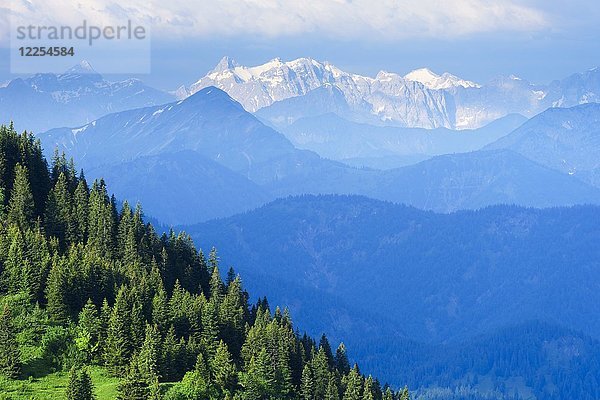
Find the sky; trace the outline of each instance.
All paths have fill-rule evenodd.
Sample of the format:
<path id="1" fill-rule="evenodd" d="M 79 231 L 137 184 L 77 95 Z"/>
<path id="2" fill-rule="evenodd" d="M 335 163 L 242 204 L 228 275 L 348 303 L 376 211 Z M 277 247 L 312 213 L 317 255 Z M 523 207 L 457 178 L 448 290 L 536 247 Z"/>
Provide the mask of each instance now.
<path id="1" fill-rule="evenodd" d="M 124 18 L 135 18 L 151 26 L 151 73 L 136 76 L 156 87 L 169 90 L 196 81 L 226 55 L 245 65 L 256 65 L 277 57 L 288 60 L 300 57 L 309 57 L 330 62 L 347 71 L 374 76 L 380 69 L 404 74 L 415 68 L 427 67 L 438 73 L 450 72 L 463 78 L 483 83 L 499 75 L 513 74 L 537 83 L 546 83 L 600 65 L 600 3 L 596 0 L 505 0 L 501 1 L 481 0 L 213 0 L 119 0 L 0 0 L 0 83 L 17 76 L 10 74 L 9 48 L 12 19 L 40 24 L 77 24 L 84 18 L 100 25 Z"/>

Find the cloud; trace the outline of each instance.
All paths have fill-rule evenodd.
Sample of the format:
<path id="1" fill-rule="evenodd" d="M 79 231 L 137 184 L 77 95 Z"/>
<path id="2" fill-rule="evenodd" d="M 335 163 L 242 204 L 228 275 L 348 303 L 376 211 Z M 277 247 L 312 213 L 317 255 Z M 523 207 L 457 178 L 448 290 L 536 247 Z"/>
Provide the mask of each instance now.
<path id="1" fill-rule="evenodd" d="M 329 0 L 204 0 L 192 2 L 188 0 L 131 0 L 118 2 L 98 0 L 13 0 L 9 10 L 16 20 L 39 24 L 76 24 L 86 19 L 96 24 L 114 24 L 115 19 L 121 19 L 125 16 L 143 20 L 152 25 L 154 33 L 168 37 L 199 37 L 249 35 L 269 37 L 295 36 L 310 33 L 331 38 L 373 40 L 418 37 L 459 37 L 478 33 L 502 31 L 516 31 L 533 32 L 545 29 L 549 24 L 547 16 L 538 8 L 511 0 Z M 7 24 L 0 19 L 4 32 L 0 31 L 0 37 L 7 38 Z"/>

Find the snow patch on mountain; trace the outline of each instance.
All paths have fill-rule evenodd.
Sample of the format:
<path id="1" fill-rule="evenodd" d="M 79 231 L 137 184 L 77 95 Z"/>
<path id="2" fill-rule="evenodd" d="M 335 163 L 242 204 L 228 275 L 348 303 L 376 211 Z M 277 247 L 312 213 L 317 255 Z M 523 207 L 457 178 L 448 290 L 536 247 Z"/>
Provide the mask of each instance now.
<path id="1" fill-rule="evenodd" d="M 441 89 L 448 89 L 457 87 L 470 88 L 479 88 L 482 86 L 472 81 L 464 80 L 446 72 L 441 75 L 436 74 L 427 68 L 423 68 L 412 71 L 403 77 L 407 80 L 421 83 L 427 88 L 436 90 Z"/>
<path id="2" fill-rule="evenodd" d="M 322 113 L 344 111 L 338 115 L 356 122 L 403 127 L 469 129 L 481 127 L 499 118 L 515 113 L 531 117 L 551 107 L 569 107 L 585 103 L 600 102 L 600 69 L 595 68 L 546 85 L 534 84 L 521 77 L 514 75 L 500 76 L 485 84 L 480 84 L 445 72 L 440 75 L 427 68 L 420 68 L 403 75 L 382 70 L 374 77 L 365 76 L 346 72 L 328 62 L 322 62 L 309 58 L 300 58 L 290 61 L 283 61 L 277 57 L 264 64 L 250 67 L 241 65 L 225 56 L 213 70 L 189 87 L 182 86 L 172 93 L 179 99 L 183 99 L 208 86 L 215 86 L 225 91 L 248 111 L 256 113 L 273 125 L 281 128 L 282 124 L 291 124 L 299 118 L 315 114 L 315 107 L 308 101 L 291 101 L 297 97 L 309 97 L 310 101 L 325 107 Z M 326 104 L 331 95 L 319 88 L 335 87 L 341 93 L 343 106 L 338 102 L 334 108 Z"/>
<path id="3" fill-rule="evenodd" d="M 178 98 L 184 98 L 206 87 L 215 86 L 225 91 L 242 104 L 247 111 L 254 112 L 283 100 L 304 95 L 318 88 L 332 86 L 340 90 L 349 106 L 360 119 L 387 122 L 401 126 L 411 126 L 432 128 L 439 127 L 453 127 L 452 106 L 448 100 L 445 92 L 429 88 L 421 82 L 410 81 L 395 73 L 381 72 L 374 78 L 346 72 L 327 62 L 320 62 L 310 58 L 302 58 L 285 62 L 278 57 L 264 64 L 251 67 L 241 66 L 232 59 L 224 57 L 215 68 L 188 88 L 180 88 L 174 92 Z M 451 80 L 446 75 L 439 84 L 448 85 Z"/>

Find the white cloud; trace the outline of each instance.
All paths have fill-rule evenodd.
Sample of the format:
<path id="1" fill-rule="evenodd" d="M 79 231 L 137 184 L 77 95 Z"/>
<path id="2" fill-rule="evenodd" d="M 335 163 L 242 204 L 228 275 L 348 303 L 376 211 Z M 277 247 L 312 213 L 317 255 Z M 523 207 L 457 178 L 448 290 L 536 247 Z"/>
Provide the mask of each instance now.
<path id="1" fill-rule="evenodd" d="M 119 2 L 100 0 L 13 0 L 9 6 L 0 4 L 0 9 L 9 9 L 19 20 L 37 24 L 78 24 L 85 18 L 95 24 L 114 24 L 115 18 L 126 16 L 152 21 L 154 34 L 178 37 L 196 37 L 250 35 L 273 37 L 314 33 L 336 38 L 353 39 L 357 38 L 390 39 L 413 37 L 457 37 L 476 33 L 500 31 L 536 31 L 548 27 L 547 16 L 540 10 L 513 0 L 282 0 L 204 0 L 192 2 L 188 0 L 131 0 Z M 3 11 L 0 20 L 0 38 L 7 38 L 8 32 L 7 13 Z"/>

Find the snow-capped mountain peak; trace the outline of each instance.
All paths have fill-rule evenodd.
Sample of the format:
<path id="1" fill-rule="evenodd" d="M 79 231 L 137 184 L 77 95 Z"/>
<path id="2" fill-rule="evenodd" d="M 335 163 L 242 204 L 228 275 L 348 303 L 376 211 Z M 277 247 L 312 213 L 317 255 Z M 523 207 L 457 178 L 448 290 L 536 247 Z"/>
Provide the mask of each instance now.
<path id="1" fill-rule="evenodd" d="M 97 74 L 97 73 L 92 66 L 87 60 L 82 60 L 77 64 L 65 71 L 65 75 L 68 74 Z"/>
<path id="2" fill-rule="evenodd" d="M 331 85 L 339 89 L 350 107 L 355 108 L 368 119 L 387 121 L 401 125 L 427 127 L 452 126 L 452 122 L 446 118 L 444 94 L 429 92 L 429 88 L 423 85 L 408 85 L 403 77 L 394 73 L 382 71 L 374 78 L 346 72 L 328 62 L 321 62 L 307 57 L 283 62 L 279 57 L 260 65 L 247 67 L 236 64 L 228 58 L 223 58 L 213 70 L 185 90 L 181 88 L 176 92 L 179 98 L 192 94 L 208 86 L 215 86 L 227 92 L 247 110 L 253 112 L 279 101 L 294 97 L 302 96 L 315 89 Z"/>
<path id="3" fill-rule="evenodd" d="M 436 74 L 427 68 L 421 68 L 412 71 L 406 75 L 405 74 L 405 79 L 412 81 L 416 81 L 425 84 L 436 80 L 440 78 L 440 76 Z"/>
<path id="4" fill-rule="evenodd" d="M 382 82 L 388 82 L 394 80 L 401 79 L 405 79 L 399 75 L 395 73 L 382 70 L 380 71 L 379 71 L 375 78 L 375 80 Z"/>
<path id="5" fill-rule="evenodd" d="M 226 70 L 235 68 L 235 67 L 239 66 L 235 60 L 227 56 L 224 56 L 219 62 L 216 66 L 211 72 L 221 72 Z"/>
<path id="6" fill-rule="evenodd" d="M 532 116 L 548 107 L 564 106 L 598 101 L 600 93 L 598 70 L 591 70 L 545 86 L 534 84 L 514 76 L 501 76 L 482 86 L 475 82 L 463 79 L 447 72 L 439 74 L 427 68 L 421 68 L 403 75 L 388 71 L 381 71 L 374 77 L 366 76 L 347 72 L 328 62 L 321 62 L 308 57 L 287 61 L 275 58 L 260 65 L 246 66 L 235 63 L 232 59 L 224 57 L 213 70 L 189 87 L 181 87 L 174 93 L 180 100 L 208 86 L 215 86 L 225 91 L 248 111 L 253 112 L 273 106 L 271 110 L 261 111 L 274 126 L 292 123 L 303 114 L 298 108 L 304 107 L 314 113 L 314 104 L 327 105 L 326 97 L 331 95 L 331 91 L 318 89 L 330 87 L 336 89 L 336 110 L 344 110 L 345 118 L 358 122 L 399 126 L 430 128 L 444 127 L 456 129 L 476 128 L 511 113 L 520 113 L 526 116 Z M 293 98 L 305 96 L 313 92 L 304 102 Z"/>
<path id="7" fill-rule="evenodd" d="M 426 87 L 433 90 L 448 89 L 456 87 L 473 88 L 478 88 L 482 86 L 474 82 L 462 79 L 446 72 L 441 75 L 439 75 L 427 68 L 421 68 L 412 71 L 403 77 L 409 81 L 420 82 Z"/>

